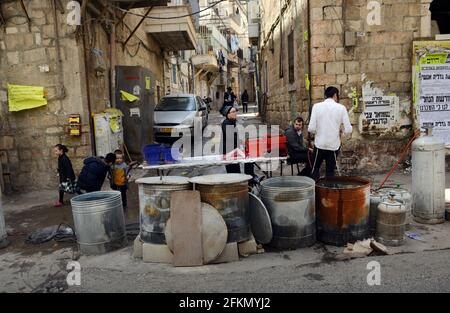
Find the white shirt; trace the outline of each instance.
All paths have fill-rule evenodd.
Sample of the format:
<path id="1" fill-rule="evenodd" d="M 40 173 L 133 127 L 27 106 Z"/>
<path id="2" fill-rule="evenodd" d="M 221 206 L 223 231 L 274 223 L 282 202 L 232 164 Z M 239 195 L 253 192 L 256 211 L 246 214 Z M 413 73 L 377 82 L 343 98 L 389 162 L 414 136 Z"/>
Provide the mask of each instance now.
<path id="1" fill-rule="evenodd" d="M 350 123 L 349 116 L 345 106 L 341 105 L 330 98 L 323 102 L 315 104 L 313 107 L 308 131 L 315 134 L 315 145 L 318 149 L 336 151 L 341 147 L 340 132 L 340 128 L 343 123 L 344 127 L 344 134 L 351 134 L 353 129 Z"/>

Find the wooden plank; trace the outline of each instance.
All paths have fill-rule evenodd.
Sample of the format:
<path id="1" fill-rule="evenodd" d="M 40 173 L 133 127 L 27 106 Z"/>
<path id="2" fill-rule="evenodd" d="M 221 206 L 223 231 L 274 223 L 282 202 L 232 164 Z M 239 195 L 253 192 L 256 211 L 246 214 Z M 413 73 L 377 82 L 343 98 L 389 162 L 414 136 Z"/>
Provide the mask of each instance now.
<path id="1" fill-rule="evenodd" d="M 201 233 L 202 215 L 200 193 L 197 191 L 181 191 L 172 193 L 171 198 L 171 214 L 174 250 L 174 255 L 173 262 L 174 266 L 199 266 L 203 265 L 202 232 Z"/>

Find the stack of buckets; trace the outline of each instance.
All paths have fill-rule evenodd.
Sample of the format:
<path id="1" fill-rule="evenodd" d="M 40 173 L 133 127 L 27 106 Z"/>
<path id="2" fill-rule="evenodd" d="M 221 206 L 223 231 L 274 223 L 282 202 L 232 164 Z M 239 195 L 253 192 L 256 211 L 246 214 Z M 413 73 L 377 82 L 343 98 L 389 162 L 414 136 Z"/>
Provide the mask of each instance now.
<path id="1" fill-rule="evenodd" d="M 153 144 L 144 146 L 144 156 L 145 160 L 149 165 L 153 165 L 166 164 L 175 163 L 179 160 L 180 156 L 180 152 L 176 149 L 172 149 L 171 145 L 156 144 Z"/>

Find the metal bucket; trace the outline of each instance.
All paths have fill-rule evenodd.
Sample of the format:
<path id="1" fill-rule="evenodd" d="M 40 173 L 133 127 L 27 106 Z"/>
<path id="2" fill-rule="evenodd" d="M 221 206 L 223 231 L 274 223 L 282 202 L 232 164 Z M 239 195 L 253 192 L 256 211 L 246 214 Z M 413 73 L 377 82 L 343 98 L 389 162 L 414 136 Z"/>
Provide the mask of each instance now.
<path id="1" fill-rule="evenodd" d="M 139 179 L 136 182 L 139 187 L 140 223 L 140 236 L 141 240 L 148 243 L 161 244 L 166 244 L 165 234 L 164 234 L 167 221 L 170 216 L 170 204 L 171 194 L 176 191 L 192 190 L 192 188 L 187 178 L 175 176 L 167 176 L 163 177 L 151 177 Z"/>
<path id="2" fill-rule="evenodd" d="M 252 177 L 247 175 L 239 174 L 221 174 L 219 175 L 213 175 L 201 176 L 193 178 L 190 181 L 195 184 L 195 189 L 200 191 L 202 202 L 208 203 L 218 210 L 224 219 L 228 230 L 228 243 L 235 242 L 241 242 L 249 240 L 251 236 L 250 227 L 250 220 L 248 186 L 248 182 Z"/>
<path id="3" fill-rule="evenodd" d="M 101 254 L 122 248 L 127 245 L 124 216 L 121 197 L 121 193 L 117 191 L 108 191 L 106 192 L 96 192 L 84 194 L 71 199 L 72 208 L 75 230 L 80 249 L 83 254 Z"/>
<path id="4" fill-rule="evenodd" d="M 273 237 L 270 245 L 282 249 L 293 249 L 311 246 L 316 242 L 315 205 L 315 181 L 306 177 L 287 177 L 272 178 L 263 182 L 262 187 L 261 198 L 268 210 L 272 221 Z"/>
<path id="5" fill-rule="evenodd" d="M 361 178 L 353 177 L 328 177 L 318 181 L 316 185 L 316 199 L 318 239 L 325 243 L 338 246 L 342 246 L 350 242 L 366 239 L 369 234 L 370 185 L 369 181 Z"/>

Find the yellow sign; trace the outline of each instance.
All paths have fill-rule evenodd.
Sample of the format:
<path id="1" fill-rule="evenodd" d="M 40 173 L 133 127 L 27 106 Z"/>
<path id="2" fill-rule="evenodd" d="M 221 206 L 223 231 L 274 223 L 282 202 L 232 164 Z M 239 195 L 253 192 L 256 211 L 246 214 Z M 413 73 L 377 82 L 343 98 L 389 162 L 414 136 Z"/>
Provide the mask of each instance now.
<path id="1" fill-rule="evenodd" d="M 23 110 L 35 108 L 47 105 L 47 100 L 44 96 L 44 87 L 28 86 L 14 85 L 8 84 L 8 90 L 9 112 L 15 112 Z"/>
<path id="2" fill-rule="evenodd" d="M 122 90 L 120 90 L 121 95 L 121 99 L 124 101 L 134 102 L 135 101 L 139 100 L 140 98 L 132 94 L 126 92 Z"/>
<path id="3" fill-rule="evenodd" d="M 421 56 L 420 63 L 421 65 L 432 64 L 445 64 L 447 60 L 448 56 L 448 53 L 438 53 L 436 54 L 427 54 L 422 57 Z"/>
<path id="4" fill-rule="evenodd" d="M 151 88 L 151 78 L 149 77 L 145 77 L 146 85 L 146 90 L 150 90 Z"/>

